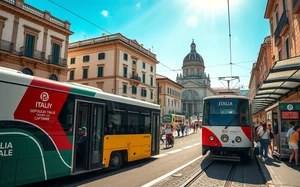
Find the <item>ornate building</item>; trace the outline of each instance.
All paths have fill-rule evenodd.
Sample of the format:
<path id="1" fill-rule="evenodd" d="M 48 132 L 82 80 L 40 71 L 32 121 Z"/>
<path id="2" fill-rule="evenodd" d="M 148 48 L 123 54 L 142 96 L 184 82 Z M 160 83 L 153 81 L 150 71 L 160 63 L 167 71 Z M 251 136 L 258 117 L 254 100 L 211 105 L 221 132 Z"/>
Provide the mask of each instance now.
<path id="1" fill-rule="evenodd" d="M 210 86 L 210 79 L 209 75 L 210 74 L 206 75 L 205 70 L 204 61 L 200 54 L 196 53 L 196 45 L 193 39 L 191 46 L 191 50 L 189 54 L 187 54 L 183 61 L 183 65 L 182 69 L 184 74 L 177 75 L 177 82 L 184 87 L 182 91 L 181 99 L 182 103 L 182 111 L 187 117 L 194 116 L 202 117 L 203 105 L 203 98 L 207 96 L 215 95 L 213 91 Z"/>

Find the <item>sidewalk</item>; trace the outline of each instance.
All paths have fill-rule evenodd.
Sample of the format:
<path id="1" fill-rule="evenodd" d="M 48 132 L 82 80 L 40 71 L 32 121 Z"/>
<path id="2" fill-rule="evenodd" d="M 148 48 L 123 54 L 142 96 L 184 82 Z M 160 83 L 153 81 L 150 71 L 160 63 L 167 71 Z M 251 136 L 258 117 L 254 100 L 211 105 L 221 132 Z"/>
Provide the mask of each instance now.
<path id="1" fill-rule="evenodd" d="M 286 160 L 280 161 L 274 158 L 270 155 L 269 154 L 269 158 L 267 161 L 263 161 L 258 157 L 256 157 L 261 168 L 264 176 L 267 182 L 267 185 L 272 186 L 300 186 L 300 167 L 290 166 L 288 164 L 288 160 Z"/>

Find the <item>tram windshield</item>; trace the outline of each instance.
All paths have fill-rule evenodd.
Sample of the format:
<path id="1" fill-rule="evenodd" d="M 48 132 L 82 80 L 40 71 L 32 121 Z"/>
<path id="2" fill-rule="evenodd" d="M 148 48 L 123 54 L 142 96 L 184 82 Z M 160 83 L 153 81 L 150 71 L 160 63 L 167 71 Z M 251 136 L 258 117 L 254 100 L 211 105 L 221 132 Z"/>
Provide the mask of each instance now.
<path id="1" fill-rule="evenodd" d="M 203 125 L 206 126 L 250 126 L 249 113 L 249 101 L 244 99 L 226 98 L 227 99 L 221 98 L 219 99 L 208 99 L 204 101 L 203 120 Z"/>

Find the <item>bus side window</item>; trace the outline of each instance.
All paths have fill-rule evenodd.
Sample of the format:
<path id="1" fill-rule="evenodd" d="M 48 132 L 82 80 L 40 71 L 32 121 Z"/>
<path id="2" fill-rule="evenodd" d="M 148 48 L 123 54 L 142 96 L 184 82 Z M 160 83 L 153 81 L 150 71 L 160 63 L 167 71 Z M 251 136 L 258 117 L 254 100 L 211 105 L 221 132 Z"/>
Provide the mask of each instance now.
<path id="1" fill-rule="evenodd" d="M 67 135 L 72 135 L 73 133 L 74 128 L 73 124 L 74 112 L 74 108 L 75 102 L 73 98 L 66 100 L 66 101 L 63 106 L 58 117 L 58 119 L 62 127 Z"/>

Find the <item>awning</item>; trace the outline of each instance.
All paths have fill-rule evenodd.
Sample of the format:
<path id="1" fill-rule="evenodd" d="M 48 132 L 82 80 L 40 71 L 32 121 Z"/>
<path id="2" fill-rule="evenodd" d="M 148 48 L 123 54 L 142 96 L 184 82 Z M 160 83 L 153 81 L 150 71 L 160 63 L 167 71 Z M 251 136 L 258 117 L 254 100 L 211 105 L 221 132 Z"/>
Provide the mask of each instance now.
<path id="1" fill-rule="evenodd" d="M 293 91 L 296 91 L 300 84 L 300 56 L 292 58 L 275 62 L 271 69 L 270 69 L 269 73 L 263 82 L 260 86 L 256 95 L 254 98 L 252 105 L 253 114 L 254 114 L 263 110 L 280 99 L 281 97 L 286 95 Z"/>

